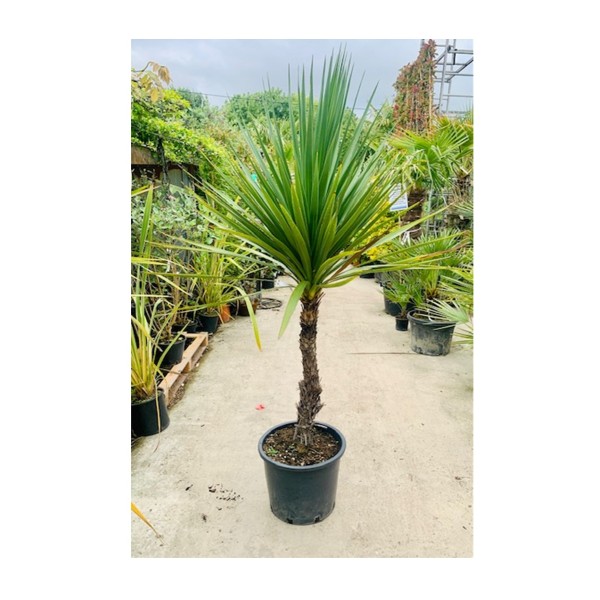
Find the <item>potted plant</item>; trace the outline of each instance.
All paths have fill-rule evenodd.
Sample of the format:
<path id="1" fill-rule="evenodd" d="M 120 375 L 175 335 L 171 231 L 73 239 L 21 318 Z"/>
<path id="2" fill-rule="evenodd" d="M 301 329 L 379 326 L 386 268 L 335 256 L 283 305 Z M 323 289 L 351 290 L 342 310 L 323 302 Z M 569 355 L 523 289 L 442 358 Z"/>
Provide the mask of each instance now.
<path id="1" fill-rule="evenodd" d="M 185 348 L 186 339 L 179 328 L 175 326 L 176 315 L 179 307 L 176 306 L 158 313 L 156 321 L 153 325 L 153 330 L 152 334 L 155 340 L 155 358 L 162 357 L 161 364 L 162 370 L 167 371 L 173 366 L 178 364 L 182 361 Z M 156 304 L 157 308 L 161 304 Z"/>
<path id="2" fill-rule="evenodd" d="M 156 341 L 156 351 L 157 357 L 163 353 L 166 348 L 170 348 L 162 363 L 162 368 L 167 369 L 181 361 L 186 340 L 181 331 L 192 331 L 189 301 L 190 286 L 194 283 L 189 276 L 189 263 L 192 255 L 181 246 L 181 239 L 193 239 L 201 229 L 201 220 L 195 199 L 183 189 L 176 186 L 164 183 L 153 190 L 150 213 L 146 214 L 146 204 L 133 198 L 131 211 L 132 227 L 132 247 L 139 248 L 139 256 L 144 255 L 147 262 L 144 283 L 147 299 L 147 311 L 160 299 L 159 308 L 153 320 L 153 335 Z M 142 246 L 142 230 L 146 234 Z"/>
<path id="3" fill-rule="evenodd" d="M 387 303 L 387 313 L 395 317 L 396 325 L 396 329 L 400 331 L 408 331 L 408 313 L 414 306 L 413 294 L 407 282 L 402 279 L 402 274 L 395 272 L 388 274 L 388 278 L 384 286 L 383 291 L 384 298 Z"/>
<path id="4" fill-rule="evenodd" d="M 132 256 L 131 333 L 131 420 L 132 432 L 137 436 L 153 435 L 165 429 L 169 424 L 169 418 L 162 390 L 158 389 L 158 380 L 160 376 L 160 369 L 173 343 L 157 354 L 154 330 L 161 331 L 161 327 L 155 325 L 163 298 L 153 298 L 149 291 L 149 279 L 153 268 L 161 266 L 161 261 L 151 257 L 153 188 L 147 190 L 139 235 L 137 252 Z M 168 311 L 166 322 L 174 318 L 176 309 Z M 134 192 L 138 196 L 143 190 Z"/>
<path id="5" fill-rule="evenodd" d="M 156 361 L 155 346 L 151 331 L 151 325 L 145 315 L 144 302 L 136 302 L 136 316 L 131 315 L 131 425 L 132 431 L 136 437 L 154 435 L 166 429 L 170 422 L 163 391 L 158 388 L 158 380 L 160 376 L 160 368 L 165 352 Z"/>
<path id="6" fill-rule="evenodd" d="M 206 226 L 202 233 L 197 234 L 190 239 L 175 238 L 169 243 L 160 244 L 161 247 L 189 258 L 177 277 L 174 270 L 170 275 L 162 274 L 174 288 L 170 297 L 181 301 L 183 294 L 187 296 L 187 303 L 179 306 L 177 314 L 193 321 L 192 328 L 212 334 L 218 327 L 219 322 L 225 322 L 232 314 L 237 315 L 238 307 L 249 307 L 253 327 L 258 338 L 256 320 L 252 309 L 251 297 L 255 295 L 256 280 L 252 279 L 252 290 L 248 293 L 243 284 L 255 276 L 268 257 L 247 245 L 236 243 L 232 244 L 226 232 L 216 229 L 209 221 L 209 214 L 204 214 Z"/>
<path id="7" fill-rule="evenodd" d="M 212 239 L 210 244 L 216 251 L 209 250 L 196 252 L 194 256 L 194 269 L 198 278 L 197 301 L 201 308 L 198 312 L 201 329 L 211 334 L 215 333 L 219 324 L 220 307 L 229 301 L 225 293 L 225 283 L 224 278 L 228 257 L 218 251 L 222 248 L 222 239 L 218 237 Z"/>
<path id="8" fill-rule="evenodd" d="M 451 322 L 462 325 L 461 330 L 454 333 L 458 343 L 473 345 L 473 308 L 474 304 L 473 299 L 474 284 L 472 260 L 460 268 L 453 269 L 451 273 L 442 275 L 440 284 L 441 296 L 432 301 L 430 313 L 433 317 L 442 321 Z"/>
<path id="9" fill-rule="evenodd" d="M 297 306 L 301 304 L 299 341 L 302 360 L 302 374 L 296 419 L 270 428 L 259 440 L 258 451 L 264 463 L 271 508 L 276 517 L 291 524 L 311 524 L 325 519 L 334 509 L 339 464 L 346 447 L 345 437 L 336 427 L 315 420 L 322 407 L 316 343 L 319 308 L 328 288 L 345 284 L 362 274 L 376 270 L 388 270 L 389 266 L 355 266 L 355 261 L 374 245 L 385 242 L 398 232 L 373 239 L 373 235 L 389 208 L 389 194 L 395 180 L 387 158 L 387 145 L 369 146 L 372 124 L 367 119 L 367 110 L 360 119 L 344 119 L 350 84 L 350 66 L 345 53 L 341 52 L 325 65 L 319 99 L 315 102 L 312 69 L 308 77 L 302 75 L 296 98 L 298 119 L 290 119 L 291 153 L 286 152 L 286 141 L 279 126 L 267 117 L 266 134 L 269 143 L 246 136 L 252 155 L 250 166 L 236 161 L 229 170 L 233 175 L 229 191 L 206 185 L 206 193 L 218 210 L 213 219 L 242 241 L 255 245 L 282 266 L 295 285 L 283 315 L 280 334 L 284 332 Z"/>
<path id="10" fill-rule="evenodd" d="M 155 343 L 155 357 L 163 356 L 161 369 L 166 370 L 182 361 L 186 338 L 182 333 L 188 318 L 183 304 L 186 291 L 181 285 L 184 274 L 183 266 L 176 262 L 172 256 L 168 255 L 164 258 L 152 257 L 152 268 L 147 270 L 143 289 L 146 291 L 146 315 L 152 314 L 151 325 L 152 333 Z"/>
<path id="11" fill-rule="evenodd" d="M 425 132 L 418 132 L 404 130 L 390 139 L 390 144 L 399 150 L 399 171 L 402 188 L 407 194 L 408 208 L 402 217 L 404 222 L 411 223 L 433 209 L 428 204 L 433 196 L 451 188 L 455 178 L 464 174 L 465 165 L 469 164 L 466 157 L 472 155 L 473 141 L 472 132 L 465 128 L 454 126 L 452 121 L 447 119 L 439 119 Z M 412 233 L 413 237 L 420 236 L 420 229 L 416 226 Z"/>
<path id="12" fill-rule="evenodd" d="M 439 303 L 443 301 L 455 307 L 458 307 L 458 297 L 452 295 L 450 288 L 444 285 L 444 276 L 459 272 L 470 260 L 469 239 L 463 232 L 456 230 L 447 230 L 437 234 L 431 233 L 423 236 L 419 239 L 396 244 L 395 257 L 405 261 L 407 257 L 417 258 L 421 254 L 438 257 L 433 264 L 429 264 L 426 268 L 417 268 L 402 271 L 395 289 L 400 297 L 405 293 L 412 301 L 415 307 L 407 312 L 411 333 L 411 349 L 417 353 L 434 356 L 446 355 L 450 351 L 452 336 L 456 322 L 440 318 Z"/>
<path id="13" fill-rule="evenodd" d="M 172 255 L 162 259 L 148 255 L 152 269 L 146 269 L 142 290 L 138 290 L 138 294 L 145 293 L 146 316 L 153 315 L 150 320 L 155 347 L 156 358 L 163 356 L 161 369 L 166 370 L 182 361 L 186 338 L 181 334 L 188 319 L 187 314 L 183 307 L 184 297 L 186 293 L 181 284 L 184 274 L 182 266 L 173 260 Z"/>
<path id="14" fill-rule="evenodd" d="M 278 266 L 269 266 L 262 269 L 260 273 L 260 287 L 262 290 L 269 289 L 273 289 L 275 285 L 275 281 L 278 275 L 279 271 Z"/>
<path id="15" fill-rule="evenodd" d="M 253 278 L 249 279 L 245 279 L 242 283 L 242 287 L 250 303 L 250 305 L 239 299 L 235 301 L 235 311 L 238 316 L 251 316 L 259 308 L 261 291 L 257 291 L 257 281 Z"/>

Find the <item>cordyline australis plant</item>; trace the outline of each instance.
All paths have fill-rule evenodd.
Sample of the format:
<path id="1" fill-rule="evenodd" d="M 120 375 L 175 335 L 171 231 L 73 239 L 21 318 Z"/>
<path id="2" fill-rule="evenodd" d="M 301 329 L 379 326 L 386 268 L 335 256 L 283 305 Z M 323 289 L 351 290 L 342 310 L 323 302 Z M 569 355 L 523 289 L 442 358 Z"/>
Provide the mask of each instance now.
<path id="1" fill-rule="evenodd" d="M 214 213 L 214 220 L 231 234 L 258 247 L 284 267 L 296 284 L 284 313 L 280 331 L 282 335 L 297 305 L 301 303 L 300 326 L 300 344 L 303 372 L 297 409 L 296 439 L 307 446 L 311 444 L 314 419 L 322 407 L 316 347 L 319 306 L 326 288 L 344 285 L 362 273 L 384 268 L 364 266 L 356 267 L 352 265 L 368 248 L 391 239 L 391 235 L 374 237 L 382 218 L 389 212 L 389 193 L 395 183 L 385 144 L 373 150 L 368 144 L 373 123 L 366 120 L 367 110 L 354 129 L 348 126 L 349 120 L 343 118 L 348 100 L 352 68 L 344 51 L 324 64 L 318 104 L 314 93 L 312 64 L 308 77 L 303 70 L 298 87 L 298 121 L 290 120 L 292 150 L 290 155 L 278 124 L 267 118 L 266 135 L 256 142 L 246 133 L 252 155 L 250 167 L 238 162 L 232 165 L 235 175 L 227 192 L 207 185 L 206 194 L 219 210 Z"/>

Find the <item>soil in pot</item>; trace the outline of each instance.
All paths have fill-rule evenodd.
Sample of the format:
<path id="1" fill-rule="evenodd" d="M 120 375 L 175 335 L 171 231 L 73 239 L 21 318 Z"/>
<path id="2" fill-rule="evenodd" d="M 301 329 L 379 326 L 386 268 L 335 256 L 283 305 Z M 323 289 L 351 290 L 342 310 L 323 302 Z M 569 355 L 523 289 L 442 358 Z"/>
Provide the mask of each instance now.
<path id="1" fill-rule="evenodd" d="M 340 440 L 327 431 L 316 429 L 313 444 L 308 448 L 294 439 L 295 425 L 290 426 L 279 429 L 267 436 L 263 444 L 263 450 L 274 461 L 289 465 L 302 466 L 316 464 L 330 459 L 338 453 L 340 446 Z"/>

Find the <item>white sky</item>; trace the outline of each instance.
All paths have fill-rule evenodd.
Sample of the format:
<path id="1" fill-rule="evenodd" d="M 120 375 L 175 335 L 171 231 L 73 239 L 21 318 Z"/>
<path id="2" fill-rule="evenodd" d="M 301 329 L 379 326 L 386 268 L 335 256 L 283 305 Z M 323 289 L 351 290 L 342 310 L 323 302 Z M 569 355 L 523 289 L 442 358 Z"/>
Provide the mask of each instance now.
<path id="1" fill-rule="evenodd" d="M 401 68 L 417 58 L 421 39 L 290 39 L 286 40 L 268 39 L 134 39 L 131 44 L 132 50 L 131 65 L 135 68 L 141 68 L 149 61 L 154 61 L 169 68 L 175 87 L 185 87 L 207 95 L 211 104 L 220 105 L 230 96 L 243 93 L 262 91 L 270 85 L 288 92 L 288 68 L 292 69 L 292 89 L 295 90 L 297 70 L 308 66 L 314 58 L 315 72 L 320 74 L 323 61 L 344 44 L 351 57 L 354 68 L 352 94 L 357 90 L 360 80 L 364 76 L 356 108 L 364 108 L 372 91 L 377 87 L 373 102 L 377 108 L 386 100 L 391 101 L 394 96 L 393 85 Z M 472 94 L 472 78 L 461 78 L 461 93 Z M 472 40 L 457 40 L 457 48 L 473 48 Z"/>

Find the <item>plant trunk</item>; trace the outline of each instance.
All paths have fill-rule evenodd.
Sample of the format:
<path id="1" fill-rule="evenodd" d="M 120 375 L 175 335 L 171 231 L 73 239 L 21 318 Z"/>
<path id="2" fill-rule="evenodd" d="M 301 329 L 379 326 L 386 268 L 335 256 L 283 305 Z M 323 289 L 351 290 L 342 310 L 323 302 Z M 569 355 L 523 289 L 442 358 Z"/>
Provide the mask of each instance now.
<path id="1" fill-rule="evenodd" d="M 311 299 L 301 298 L 302 308 L 300 319 L 301 329 L 299 340 L 303 370 L 303 379 L 299 382 L 300 396 L 297 406 L 297 412 L 298 418 L 296 428 L 296 437 L 303 445 L 310 446 L 313 436 L 313 424 L 316 416 L 323 406 L 320 400 L 322 389 L 320 383 L 317 360 L 316 347 L 318 314 L 319 304 L 322 296 L 319 294 Z"/>
<path id="2" fill-rule="evenodd" d="M 419 219 L 423 216 L 423 210 L 427 196 L 427 192 L 423 190 L 414 190 L 409 193 L 407 198 L 408 202 L 408 210 L 402 217 L 402 222 L 406 224 Z M 421 236 L 421 225 L 410 231 L 410 235 L 413 240 Z"/>

